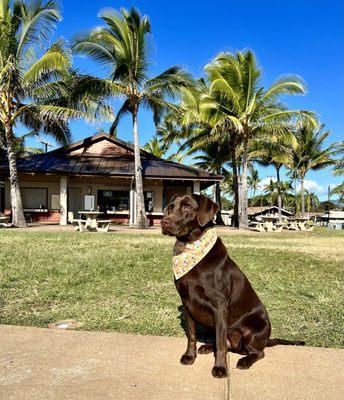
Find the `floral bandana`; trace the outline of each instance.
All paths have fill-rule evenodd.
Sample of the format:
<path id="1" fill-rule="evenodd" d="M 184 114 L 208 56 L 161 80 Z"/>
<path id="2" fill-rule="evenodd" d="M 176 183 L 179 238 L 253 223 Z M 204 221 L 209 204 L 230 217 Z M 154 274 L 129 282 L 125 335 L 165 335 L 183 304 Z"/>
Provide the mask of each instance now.
<path id="1" fill-rule="evenodd" d="M 185 243 L 177 240 L 173 248 L 173 270 L 176 281 L 177 280 L 189 272 L 193 268 L 205 257 L 215 244 L 217 240 L 217 235 L 216 231 L 214 227 L 213 227 L 206 230 L 201 237 L 201 238 L 191 243 Z"/>

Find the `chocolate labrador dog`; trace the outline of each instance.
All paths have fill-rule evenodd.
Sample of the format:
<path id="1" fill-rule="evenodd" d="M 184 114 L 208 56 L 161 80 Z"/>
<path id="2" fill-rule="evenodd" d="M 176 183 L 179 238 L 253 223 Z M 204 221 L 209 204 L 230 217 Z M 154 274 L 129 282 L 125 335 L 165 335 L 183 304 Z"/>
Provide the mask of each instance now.
<path id="1" fill-rule="evenodd" d="M 246 355 L 237 362 L 237 368 L 244 369 L 250 368 L 255 362 L 264 357 L 264 348 L 278 344 L 303 345 L 304 342 L 279 339 L 270 339 L 271 326 L 267 312 L 265 308 L 246 277 L 236 264 L 229 256 L 221 239 L 215 237 L 215 243 L 209 251 L 192 269 L 175 281 L 176 288 L 182 300 L 186 322 L 188 343 L 186 352 L 182 356 L 180 362 L 185 365 L 190 365 L 194 363 L 196 356 L 196 323 L 211 328 L 215 329 L 215 364 L 212 370 L 212 376 L 219 378 L 227 376 L 227 350 Z M 164 217 L 161 221 L 162 233 L 166 235 L 175 236 L 179 243 L 191 244 L 200 239 L 213 225 L 213 218 L 220 207 L 204 195 L 193 194 L 174 197 L 171 202 L 164 210 Z M 198 353 L 205 354 L 213 351 L 213 344 L 205 344 L 199 348 Z"/>

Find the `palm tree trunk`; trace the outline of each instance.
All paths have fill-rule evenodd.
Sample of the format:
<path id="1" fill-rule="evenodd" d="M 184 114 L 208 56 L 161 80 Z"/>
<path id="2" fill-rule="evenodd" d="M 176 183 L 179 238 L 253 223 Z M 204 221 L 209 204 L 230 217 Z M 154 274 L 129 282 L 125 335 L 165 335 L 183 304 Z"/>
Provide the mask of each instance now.
<path id="1" fill-rule="evenodd" d="M 142 170 L 140 152 L 139 137 L 138 133 L 137 110 L 134 110 L 132 114 L 133 122 L 134 149 L 135 165 L 135 176 L 136 198 L 136 226 L 141 228 L 145 228 L 149 226 L 149 223 L 146 215 L 144 201 Z"/>
<path id="2" fill-rule="evenodd" d="M 276 167 L 277 183 L 278 199 L 277 197 L 278 205 L 278 215 L 280 219 L 282 216 L 282 211 L 281 213 L 282 205 L 281 189 L 280 184 L 280 166 L 278 165 L 274 166 Z"/>
<path id="3" fill-rule="evenodd" d="M 298 179 L 294 178 L 294 200 L 295 212 L 295 216 L 298 212 L 297 197 L 297 180 Z"/>
<path id="4" fill-rule="evenodd" d="M 23 211 L 21 195 L 18 176 L 17 167 L 17 163 L 14 144 L 13 139 L 13 129 L 11 124 L 5 124 L 5 129 L 6 145 L 9 165 L 10 185 L 10 195 L 12 211 L 12 222 L 13 226 L 18 227 L 27 227 L 27 225 Z"/>
<path id="5" fill-rule="evenodd" d="M 216 182 L 215 187 L 215 196 L 216 202 L 219 206 L 219 210 L 217 213 L 216 218 L 215 220 L 217 225 L 224 225 L 224 222 L 222 218 L 221 212 L 222 208 L 221 195 L 221 191 L 220 182 Z M 221 172 L 221 171 L 217 171 L 219 175 Z"/>
<path id="6" fill-rule="evenodd" d="M 240 197 L 240 203 L 241 209 L 239 223 L 239 227 L 243 229 L 248 229 L 248 188 L 247 189 L 248 161 L 247 140 L 245 140 L 244 144 L 244 148 L 242 160 L 241 186 Z"/>
<path id="7" fill-rule="evenodd" d="M 301 217 L 304 218 L 305 212 L 305 202 L 304 185 L 304 177 L 305 176 L 301 175 Z"/>
<path id="8" fill-rule="evenodd" d="M 233 207 L 232 226 L 233 226 L 237 228 L 239 227 L 239 195 L 238 174 L 238 170 L 237 166 L 235 150 L 235 146 L 232 146 L 231 151 L 231 160 L 233 176 L 233 180 L 234 202 Z"/>

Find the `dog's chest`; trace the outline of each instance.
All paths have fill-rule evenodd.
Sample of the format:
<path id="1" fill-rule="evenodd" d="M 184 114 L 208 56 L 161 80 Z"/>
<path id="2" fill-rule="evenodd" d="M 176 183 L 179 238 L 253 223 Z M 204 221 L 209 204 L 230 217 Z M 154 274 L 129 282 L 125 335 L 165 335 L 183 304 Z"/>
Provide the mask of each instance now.
<path id="1" fill-rule="evenodd" d="M 209 298 L 211 294 L 208 289 L 207 289 L 197 281 L 181 278 L 176 284 L 176 288 L 184 304 L 189 308 L 197 308 L 201 306 L 205 307 L 204 306 L 209 304 Z"/>

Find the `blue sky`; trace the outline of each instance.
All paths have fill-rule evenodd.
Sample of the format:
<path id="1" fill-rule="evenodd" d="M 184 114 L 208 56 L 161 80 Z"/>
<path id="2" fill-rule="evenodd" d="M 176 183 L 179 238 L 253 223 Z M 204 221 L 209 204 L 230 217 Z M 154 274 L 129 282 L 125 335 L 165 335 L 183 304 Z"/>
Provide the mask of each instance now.
<path id="1" fill-rule="evenodd" d="M 308 85 L 308 95 L 285 100 L 289 107 L 315 110 L 331 132 L 329 142 L 344 140 L 344 0 L 334 0 L 326 2 L 306 0 L 275 0 L 235 2 L 215 0 L 209 1 L 185 1 L 176 0 L 172 2 L 147 1 L 91 1 L 74 0 L 62 2 L 63 21 L 59 24 L 56 35 L 69 40 L 74 33 L 102 24 L 97 17 L 99 10 L 109 7 L 115 8 L 135 6 L 150 17 L 154 42 L 152 58 L 153 64 L 151 70 L 152 76 L 175 64 L 182 65 L 196 77 L 202 75 L 202 68 L 219 52 L 225 50 L 253 49 L 263 70 L 263 83 L 267 85 L 280 75 L 287 74 L 301 75 Z M 338 183 L 339 179 L 332 176 L 330 169 L 308 174 L 309 185 L 325 199 L 326 185 Z M 150 113 L 142 112 L 138 120 L 142 145 L 154 135 L 154 126 Z M 80 121 L 72 124 L 73 139 L 77 140 L 90 135 L 98 128 Z M 73 64 L 82 71 L 98 75 L 105 73 L 97 64 L 76 56 Z M 119 137 L 127 141 L 132 139 L 130 120 L 126 119 L 119 126 Z M 261 178 L 274 174 L 272 169 L 260 169 Z M 110 124 L 102 124 L 103 129 L 107 129 Z"/>

